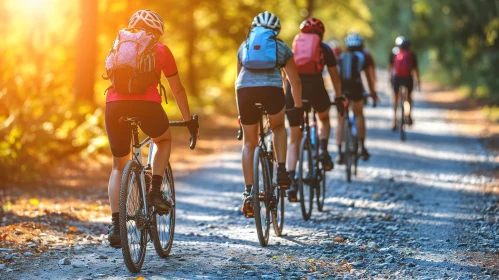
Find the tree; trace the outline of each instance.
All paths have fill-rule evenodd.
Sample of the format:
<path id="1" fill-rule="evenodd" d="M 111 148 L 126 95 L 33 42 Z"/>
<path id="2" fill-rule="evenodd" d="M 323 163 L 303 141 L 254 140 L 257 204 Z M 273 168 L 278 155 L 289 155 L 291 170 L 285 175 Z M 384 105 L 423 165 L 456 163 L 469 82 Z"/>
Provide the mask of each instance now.
<path id="1" fill-rule="evenodd" d="M 75 85 L 76 101 L 93 105 L 95 105 L 94 94 L 94 89 L 96 69 L 97 47 L 97 19 L 98 11 L 97 0 L 80 0 L 81 9 L 80 20 L 81 18 L 80 35 L 77 48 L 78 50 L 76 57 L 76 70 Z"/>

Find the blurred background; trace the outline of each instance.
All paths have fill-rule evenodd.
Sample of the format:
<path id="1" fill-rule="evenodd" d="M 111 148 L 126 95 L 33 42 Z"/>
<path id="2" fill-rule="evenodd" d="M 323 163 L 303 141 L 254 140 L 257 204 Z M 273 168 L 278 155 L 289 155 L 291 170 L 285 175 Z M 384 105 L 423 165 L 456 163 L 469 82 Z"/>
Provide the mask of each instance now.
<path id="1" fill-rule="evenodd" d="M 347 33 L 353 31 L 361 33 L 366 39 L 367 47 L 373 54 L 377 67 L 386 67 L 395 38 L 400 35 L 408 37 L 418 55 L 424 81 L 431 80 L 447 86 L 457 87 L 462 94 L 487 105 L 485 109 L 495 113 L 499 99 L 499 37 L 499 1 L 494 0 L 224 0 L 144 1 L 140 0 L 0 0 L 0 29 L 3 39 L 0 45 L 0 180 L 18 181 L 35 179 L 50 171 L 50 166 L 68 158 L 79 159 L 102 153 L 109 153 L 103 120 L 104 94 L 109 82 L 102 79 L 105 58 L 119 29 L 126 27 L 129 18 L 137 9 L 151 9 L 162 15 L 165 23 L 165 35 L 160 39 L 174 52 L 181 78 L 186 86 L 193 111 L 207 118 L 216 115 L 236 116 L 237 112 L 233 90 L 237 48 L 246 37 L 250 23 L 257 13 L 268 10 L 280 16 L 283 28 L 279 38 L 290 44 L 302 20 L 309 16 L 317 17 L 326 24 L 325 41 L 337 39 L 341 42 Z M 170 93 L 170 105 L 163 104 L 172 120 L 180 116 Z"/>

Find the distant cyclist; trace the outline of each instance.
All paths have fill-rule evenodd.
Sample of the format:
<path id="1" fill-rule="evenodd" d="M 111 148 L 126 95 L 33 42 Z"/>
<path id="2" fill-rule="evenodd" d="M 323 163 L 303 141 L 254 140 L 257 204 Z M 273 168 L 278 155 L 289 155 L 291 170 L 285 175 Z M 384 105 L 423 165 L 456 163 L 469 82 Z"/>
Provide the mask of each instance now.
<path id="1" fill-rule="evenodd" d="M 411 114 L 412 110 L 412 94 L 414 83 L 413 74 L 416 74 L 417 84 L 417 88 L 420 89 L 420 85 L 421 83 L 416 54 L 410 50 L 410 44 L 409 40 L 402 36 L 398 36 L 395 41 L 396 47 L 393 48 L 390 55 L 389 66 L 389 72 L 391 75 L 391 81 L 394 93 L 394 101 L 393 105 L 394 113 L 394 120 L 392 130 L 397 131 L 397 110 L 400 96 L 399 91 L 401 86 L 405 86 L 407 89 L 408 95 L 407 95 L 411 110 L 409 110 L 409 115 L 407 121 L 410 126 L 413 122 Z"/>
<path id="2" fill-rule="evenodd" d="M 301 33 L 296 36 L 293 43 L 294 58 L 302 84 L 302 98 L 309 101 L 311 106 L 317 111 L 320 124 L 319 143 L 321 151 L 319 157 L 326 171 L 332 170 L 334 166 L 331 157 L 328 152 L 328 141 L 330 134 L 329 110 L 331 102 L 323 80 L 322 73 L 325 66 L 326 66 L 334 86 L 336 98 L 341 100 L 341 83 L 336 64 L 336 59 L 334 54 L 330 47 L 322 41 L 325 30 L 324 24 L 319 20 L 315 18 L 308 18 L 300 24 Z M 288 81 L 286 99 L 287 115 L 290 128 L 291 139 L 288 151 L 288 169 L 293 183 L 288 193 L 288 199 L 292 202 L 297 202 L 296 198 L 298 187 L 295 178 L 295 171 L 298 158 L 299 147 L 302 136 L 300 128 L 300 124 L 303 118 L 303 113 L 293 109 L 295 103 L 291 90 L 291 85 Z"/>
<path id="3" fill-rule="evenodd" d="M 336 58 L 338 58 L 342 51 L 341 45 L 338 39 L 334 38 L 330 40 L 328 44 L 332 50 Z"/>
<path id="4" fill-rule="evenodd" d="M 291 84 L 292 97 L 295 103 L 294 109 L 299 115 L 302 111 L 301 84 L 293 57 L 293 53 L 288 46 L 277 38 L 281 28 L 279 18 L 270 12 L 266 11 L 254 17 L 248 37 L 241 45 L 238 51 L 237 77 L 235 85 L 237 96 L 238 109 L 243 130 L 244 140 L 242 152 L 242 162 L 245 185 L 245 191 L 243 195 L 243 201 L 242 212 L 249 218 L 253 212 L 251 202 L 246 199 L 250 194 L 253 183 L 253 158 L 255 149 L 258 145 L 259 128 L 258 123 L 261 118 L 254 110 L 254 105 L 259 102 L 264 106 L 269 116 L 270 126 L 273 132 L 275 150 L 278 164 L 277 173 L 277 184 L 287 187 L 292 184 L 285 166 L 286 161 L 287 139 L 285 127 L 285 97 L 283 87 L 283 78 L 281 74 L 283 68 Z"/>
<path id="5" fill-rule="evenodd" d="M 107 78 L 111 80 L 112 84 L 108 89 L 106 98 L 105 119 L 106 128 L 113 158 L 112 172 L 110 176 L 108 188 L 109 199 L 112 213 L 112 223 L 108 232 L 108 240 L 113 247 L 120 247 L 119 207 L 120 195 L 120 185 L 124 167 L 130 159 L 130 152 L 132 132 L 129 127 L 121 125 L 119 121 L 121 117 L 140 117 L 140 126 L 143 132 L 152 138 L 157 147 L 153 162 L 152 179 L 147 196 L 150 203 L 161 211 L 169 211 L 172 207 L 172 203 L 160 190 L 164 172 L 169 161 L 171 146 L 171 132 L 167 115 L 161 105 L 162 99 L 157 87 L 162 72 L 166 77 L 180 109 L 183 119 L 187 121 L 191 119 L 190 112 L 185 90 L 181 82 L 173 55 L 169 48 L 157 40 L 164 34 L 163 21 L 159 14 L 149 10 L 139 10 L 130 18 L 127 29 L 121 30 L 119 34 L 131 38 L 127 42 L 134 40 L 145 42 L 153 46 L 151 53 L 144 52 L 139 54 L 136 48 L 114 48 L 120 43 L 118 38 L 106 61 Z M 112 68 L 124 58 L 129 59 L 142 57 L 146 58 L 147 54 L 147 60 L 141 61 L 141 65 L 147 64 L 146 69 L 135 69 L 127 66 Z M 196 131 L 196 124 L 192 122 L 188 125 L 189 131 Z M 130 73 L 137 70 L 136 79 L 130 77 Z M 126 57 L 120 56 L 123 53 Z M 156 60 L 148 59 L 152 57 Z M 124 42 L 121 46 L 125 46 Z"/>
<path id="6" fill-rule="evenodd" d="M 363 97 L 364 89 L 361 76 L 362 71 L 366 72 L 369 71 L 369 64 L 363 50 L 363 39 L 358 33 L 350 33 L 345 39 L 346 51 L 340 54 L 338 62 L 338 66 L 340 74 L 343 94 L 348 100 L 348 102 L 355 116 L 361 153 L 360 155 L 363 160 L 368 160 L 370 156 L 365 146 L 366 129 L 365 125 L 365 121 L 363 113 L 363 105 L 364 101 Z M 338 163 L 344 164 L 344 153 L 342 152 L 343 128 L 343 117 L 338 117 L 337 140 L 339 155 Z M 374 81 L 372 75 L 365 72 L 369 88 L 369 95 L 375 100 L 379 99 L 374 88 Z"/>

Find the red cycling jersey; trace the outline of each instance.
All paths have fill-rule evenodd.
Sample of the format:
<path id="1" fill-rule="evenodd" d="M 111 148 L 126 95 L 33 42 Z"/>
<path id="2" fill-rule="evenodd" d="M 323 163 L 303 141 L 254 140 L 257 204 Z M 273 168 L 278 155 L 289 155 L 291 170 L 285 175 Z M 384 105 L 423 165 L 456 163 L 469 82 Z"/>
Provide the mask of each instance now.
<path id="1" fill-rule="evenodd" d="M 169 48 L 158 41 L 157 45 L 156 64 L 156 71 L 160 76 L 162 71 L 166 77 L 175 76 L 178 72 L 175 60 L 172 53 Z M 106 103 L 114 101 L 127 100 L 131 100 L 152 101 L 160 103 L 162 102 L 161 96 L 158 90 L 158 83 L 153 83 L 147 90 L 144 94 L 130 95 L 119 94 L 110 86 L 107 93 L 106 99 Z"/>

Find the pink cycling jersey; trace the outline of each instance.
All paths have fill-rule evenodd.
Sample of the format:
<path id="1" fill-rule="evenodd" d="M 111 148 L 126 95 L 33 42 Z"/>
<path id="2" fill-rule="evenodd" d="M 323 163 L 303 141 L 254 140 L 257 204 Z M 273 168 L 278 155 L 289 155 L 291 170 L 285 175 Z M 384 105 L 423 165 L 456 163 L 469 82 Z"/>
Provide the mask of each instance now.
<path id="1" fill-rule="evenodd" d="M 156 72 L 161 75 L 161 71 L 167 77 L 175 76 L 178 72 L 175 60 L 172 53 L 169 48 L 158 41 L 157 45 L 156 64 Z M 107 93 L 106 99 L 106 103 L 114 101 L 129 100 L 153 101 L 156 102 L 161 103 L 162 99 L 160 94 L 158 90 L 158 83 L 153 83 L 147 90 L 144 94 L 136 95 L 129 95 L 119 94 L 110 86 Z"/>

